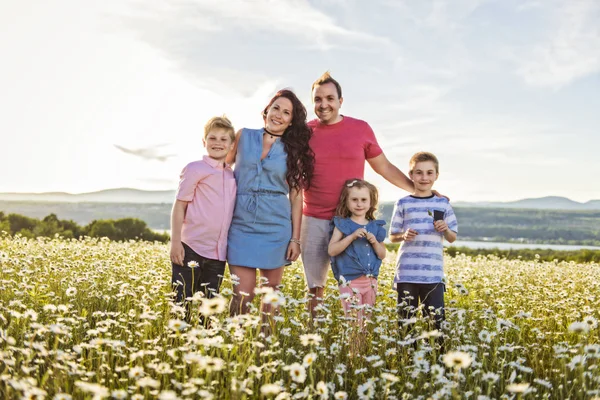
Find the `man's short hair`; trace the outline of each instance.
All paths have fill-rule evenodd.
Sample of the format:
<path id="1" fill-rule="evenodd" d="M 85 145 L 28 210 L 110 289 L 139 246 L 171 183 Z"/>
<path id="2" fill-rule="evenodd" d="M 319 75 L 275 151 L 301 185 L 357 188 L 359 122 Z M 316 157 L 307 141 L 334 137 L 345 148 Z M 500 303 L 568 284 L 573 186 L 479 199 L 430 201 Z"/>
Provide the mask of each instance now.
<path id="1" fill-rule="evenodd" d="M 215 129 L 223 129 L 229 134 L 232 141 L 235 141 L 235 131 L 233 125 L 229 119 L 224 115 L 222 116 L 217 116 L 212 118 L 205 124 L 204 131 L 204 140 L 208 136 L 209 132 Z"/>
<path id="2" fill-rule="evenodd" d="M 342 91 L 341 86 L 331 75 L 329 71 L 327 71 L 312 84 L 311 93 L 314 91 L 315 87 L 323 85 L 329 83 L 333 83 L 335 86 L 338 94 L 338 98 L 342 99 Z"/>
<path id="3" fill-rule="evenodd" d="M 436 173 L 439 173 L 439 163 L 437 157 L 433 154 L 429 152 L 416 152 L 411 158 L 409 164 L 410 172 L 412 173 L 415 166 L 418 162 L 422 162 L 431 161 L 435 164 Z"/>

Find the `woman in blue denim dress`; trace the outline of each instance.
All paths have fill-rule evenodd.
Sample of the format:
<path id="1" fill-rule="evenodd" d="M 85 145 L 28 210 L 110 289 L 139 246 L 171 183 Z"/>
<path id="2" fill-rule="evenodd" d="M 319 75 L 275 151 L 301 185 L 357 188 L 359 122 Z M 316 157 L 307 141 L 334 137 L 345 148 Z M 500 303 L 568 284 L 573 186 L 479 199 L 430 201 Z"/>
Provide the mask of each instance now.
<path id="1" fill-rule="evenodd" d="M 246 313 L 253 298 L 257 271 L 266 279 L 266 286 L 276 289 L 281 282 L 284 267 L 297 259 L 301 253 L 299 240 L 303 201 L 302 190 L 309 186 L 313 171 L 314 156 L 308 144 L 312 133 L 306 123 L 307 111 L 294 93 L 284 89 L 275 95 L 263 111 L 264 128 L 258 129 L 242 129 L 237 133 L 234 147 L 227 159 L 228 163 L 235 163 L 234 173 L 237 185 L 236 203 L 228 238 L 227 259 L 231 274 L 237 277 L 230 309 L 231 314 Z M 269 305 L 263 303 L 263 311 L 271 312 Z"/>

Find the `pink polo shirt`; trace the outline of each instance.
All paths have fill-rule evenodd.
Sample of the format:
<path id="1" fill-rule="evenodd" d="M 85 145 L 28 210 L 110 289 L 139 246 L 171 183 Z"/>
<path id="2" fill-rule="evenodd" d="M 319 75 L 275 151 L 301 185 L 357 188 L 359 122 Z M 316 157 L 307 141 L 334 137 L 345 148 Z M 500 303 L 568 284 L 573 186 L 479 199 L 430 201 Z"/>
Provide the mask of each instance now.
<path id="1" fill-rule="evenodd" d="M 182 228 L 181 240 L 198 254 L 206 258 L 225 261 L 226 257 L 228 231 L 231 223 L 235 203 L 236 185 L 232 169 L 228 166 L 205 155 L 202 160 L 189 163 L 182 171 L 176 196 L 177 200 L 189 202 Z"/>
<path id="2" fill-rule="evenodd" d="M 383 153 L 370 126 L 365 121 L 345 116 L 340 122 L 330 125 L 325 125 L 316 120 L 311 121 L 307 124 L 314 130 L 309 144 L 315 154 L 314 172 L 310 188 L 304 191 L 304 200 L 303 215 L 323 219 L 332 219 L 338 204 L 344 182 L 348 179 L 355 178 L 363 179 L 366 160 L 376 157 Z"/>

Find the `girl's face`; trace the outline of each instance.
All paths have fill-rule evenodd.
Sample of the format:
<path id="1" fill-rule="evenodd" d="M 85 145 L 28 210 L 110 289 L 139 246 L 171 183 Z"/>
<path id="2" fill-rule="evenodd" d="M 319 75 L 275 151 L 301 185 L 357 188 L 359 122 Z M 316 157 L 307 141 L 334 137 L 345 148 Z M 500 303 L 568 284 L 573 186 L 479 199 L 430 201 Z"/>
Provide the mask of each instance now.
<path id="1" fill-rule="evenodd" d="M 353 216 L 358 217 L 364 217 L 371 207 L 370 194 L 370 190 L 366 187 L 359 188 L 355 187 L 349 188 L 349 191 L 346 206 Z"/>
<path id="2" fill-rule="evenodd" d="M 268 109 L 265 119 L 265 126 L 269 132 L 276 134 L 282 134 L 291 124 L 293 116 L 293 106 L 291 101 L 284 97 L 278 97 L 271 105 Z"/>

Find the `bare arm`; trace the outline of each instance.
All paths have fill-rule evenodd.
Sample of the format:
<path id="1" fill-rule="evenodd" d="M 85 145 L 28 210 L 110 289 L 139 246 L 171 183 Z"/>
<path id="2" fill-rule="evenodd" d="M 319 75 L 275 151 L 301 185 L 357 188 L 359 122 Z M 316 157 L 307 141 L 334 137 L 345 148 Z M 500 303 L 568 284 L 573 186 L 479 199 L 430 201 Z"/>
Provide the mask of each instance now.
<path id="1" fill-rule="evenodd" d="M 403 240 L 403 235 L 402 233 L 399 233 L 395 234 L 391 234 L 390 233 L 389 238 L 392 243 L 396 243 L 404 241 Z"/>
<path id="2" fill-rule="evenodd" d="M 410 193 L 414 192 L 414 184 L 407 176 L 388 160 L 386 156 L 383 153 L 367 160 L 374 171 L 391 183 L 400 188 Z"/>
<path id="3" fill-rule="evenodd" d="M 446 240 L 450 243 L 452 243 L 456 240 L 457 236 L 457 233 L 449 229 L 444 232 L 444 236 Z"/>
<path id="4" fill-rule="evenodd" d="M 185 252 L 182 244 L 181 237 L 182 226 L 187 208 L 188 202 L 179 200 L 175 200 L 172 210 L 171 217 L 171 239 L 170 258 L 172 262 L 178 265 L 183 265 Z"/>
<path id="5" fill-rule="evenodd" d="M 444 237 L 449 243 L 453 243 L 456 240 L 457 236 L 456 232 L 453 231 L 449 229 L 447 224 L 444 220 L 434 221 L 434 226 L 437 232 L 442 232 Z"/>
<path id="6" fill-rule="evenodd" d="M 409 228 L 407 231 L 401 233 L 391 234 L 390 233 L 389 238 L 392 243 L 396 243 L 404 241 L 412 241 L 418 234 L 418 232 L 414 230 Z"/>
<path id="7" fill-rule="evenodd" d="M 290 196 L 292 225 L 292 240 L 299 240 L 301 228 L 302 218 L 303 196 L 303 190 L 292 189 L 290 192 Z M 301 251 L 300 246 L 296 241 L 291 241 L 288 246 L 286 257 L 288 260 L 293 261 L 297 260 Z"/>
<path id="8" fill-rule="evenodd" d="M 378 258 L 382 261 L 385 257 L 387 252 L 387 250 L 385 246 L 382 242 L 376 242 L 373 246 L 374 249 Z"/>
<path id="9" fill-rule="evenodd" d="M 367 233 L 366 237 L 369 242 L 373 248 L 377 257 L 381 260 L 385 259 L 386 253 L 386 248 L 384 244 L 380 242 L 378 242 L 375 235 L 371 233 Z"/>
<path id="10" fill-rule="evenodd" d="M 234 143 L 233 144 L 232 148 L 228 154 L 227 153 L 226 162 L 227 164 L 232 165 L 236 162 L 235 161 L 237 153 L 237 149 L 240 137 L 241 137 L 242 130 L 238 130 L 236 134 Z"/>

